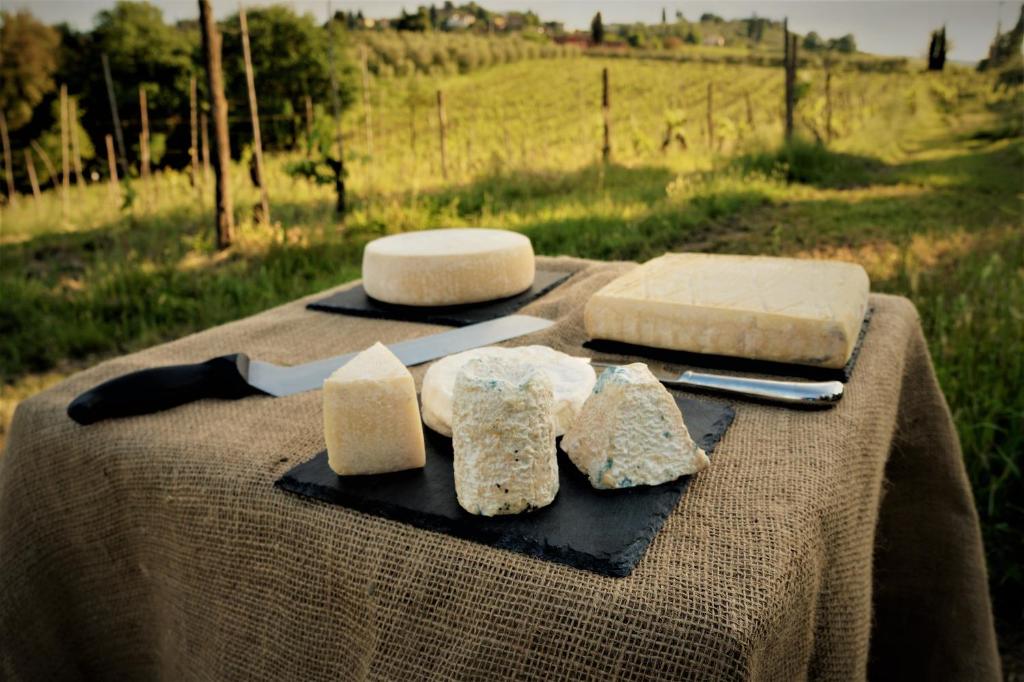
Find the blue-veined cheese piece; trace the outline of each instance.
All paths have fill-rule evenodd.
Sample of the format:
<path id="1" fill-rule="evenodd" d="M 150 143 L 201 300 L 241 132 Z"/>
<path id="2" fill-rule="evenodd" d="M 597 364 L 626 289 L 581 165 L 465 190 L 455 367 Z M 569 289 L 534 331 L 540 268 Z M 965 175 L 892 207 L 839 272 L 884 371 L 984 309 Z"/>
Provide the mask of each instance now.
<path id="1" fill-rule="evenodd" d="M 551 380 L 554 400 L 552 406 L 554 416 L 556 436 L 563 435 L 575 419 L 594 386 L 596 376 L 588 358 L 570 356 L 546 346 L 533 345 L 510 348 L 493 346 L 474 349 L 445 357 L 431 365 L 424 376 L 422 384 L 423 421 L 432 429 L 446 436 L 452 436 L 452 404 L 457 373 L 472 359 L 495 357 L 528 364 L 542 371 Z"/>
<path id="2" fill-rule="evenodd" d="M 454 478 L 458 502 L 469 513 L 486 516 L 513 514 L 549 505 L 554 499 L 559 488 L 551 380 L 545 373 L 530 365 L 499 357 L 484 357 L 471 360 L 462 367 L 455 380 L 453 411 Z"/>
<path id="3" fill-rule="evenodd" d="M 707 456 L 690 437 L 677 404 L 671 395 L 642 362 L 606 369 L 598 379 L 577 420 L 562 441 L 562 448 L 595 488 L 603 489 L 662 484 L 684 475 L 696 473 L 709 465 Z"/>
<path id="4" fill-rule="evenodd" d="M 862 266 L 844 262 L 771 257 L 683 253 L 669 253 L 645 263 L 604 286 L 589 299 L 583 315 L 588 337 L 667 349 L 836 368 L 842 368 L 852 355 L 868 305 L 869 279 Z"/>
<path id="5" fill-rule="evenodd" d="M 388 303 L 415 306 L 437 306 L 473 303 L 507 297 L 523 292 L 533 284 L 535 273 L 535 259 L 530 239 L 524 235 L 507 230 L 476 228 L 451 228 L 408 232 L 372 240 L 364 249 L 362 265 L 363 286 L 369 296 Z"/>
<path id="6" fill-rule="evenodd" d="M 412 375 L 396 356 L 384 345 L 378 343 L 356 356 L 325 380 L 323 390 L 323 408 L 324 430 L 330 468 L 339 475 L 374 474 L 424 467 L 425 463 L 424 437 L 419 415 L 415 385 Z"/>

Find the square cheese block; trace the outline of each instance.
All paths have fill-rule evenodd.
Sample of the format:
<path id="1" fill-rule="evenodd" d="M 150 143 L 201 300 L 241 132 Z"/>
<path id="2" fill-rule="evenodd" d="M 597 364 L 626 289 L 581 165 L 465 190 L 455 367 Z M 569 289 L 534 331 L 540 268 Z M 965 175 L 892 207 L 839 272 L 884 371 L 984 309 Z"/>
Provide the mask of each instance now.
<path id="1" fill-rule="evenodd" d="M 800 364 L 839 369 L 847 363 L 855 346 L 867 308 L 869 280 L 862 266 L 845 262 L 750 256 L 674 253 L 658 257 L 621 276 L 595 293 L 585 307 L 585 327 L 590 339 L 605 339 L 658 348 Z"/>
<path id="2" fill-rule="evenodd" d="M 340 475 L 376 474 L 423 467 L 425 463 L 424 439 L 413 376 L 397 357 L 380 342 L 351 359 L 324 381 L 323 396 L 324 429 L 330 469 Z"/>
<path id="3" fill-rule="evenodd" d="M 513 514 L 545 506 L 553 501 L 559 488 L 552 383 L 550 377 L 537 367 L 505 358 L 491 356 L 470 360 L 456 377 L 453 408 L 453 459 L 455 483 L 458 502 L 469 513 L 487 516 Z"/>

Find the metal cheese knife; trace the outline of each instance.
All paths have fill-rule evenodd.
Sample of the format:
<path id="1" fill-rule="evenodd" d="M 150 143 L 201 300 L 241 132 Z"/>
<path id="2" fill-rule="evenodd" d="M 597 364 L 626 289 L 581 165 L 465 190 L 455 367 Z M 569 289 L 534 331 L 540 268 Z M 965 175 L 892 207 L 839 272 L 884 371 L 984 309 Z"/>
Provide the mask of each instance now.
<path id="1" fill-rule="evenodd" d="M 762 379 L 738 376 L 712 374 L 690 371 L 686 371 L 675 378 L 658 378 L 663 385 L 676 388 L 704 390 L 743 397 L 795 405 L 814 406 L 824 406 L 838 401 L 843 395 L 844 385 L 838 381 L 794 381 Z M 592 361 L 591 365 L 605 367 L 616 367 L 621 365 Z"/>
<path id="2" fill-rule="evenodd" d="M 67 408 L 68 415 L 79 424 L 90 424 L 104 419 L 153 413 L 204 398 L 236 399 L 260 393 L 278 397 L 320 388 L 327 377 L 359 353 L 352 352 L 291 367 L 252 359 L 242 353 L 221 356 L 202 363 L 161 367 L 137 371 L 105 382 L 76 397 Z M 511 315 L 387 346 L 407 366 L 412 366 L 459 352 L 504 341 L 550 327 L 555 322 L 527 315 Z"/>

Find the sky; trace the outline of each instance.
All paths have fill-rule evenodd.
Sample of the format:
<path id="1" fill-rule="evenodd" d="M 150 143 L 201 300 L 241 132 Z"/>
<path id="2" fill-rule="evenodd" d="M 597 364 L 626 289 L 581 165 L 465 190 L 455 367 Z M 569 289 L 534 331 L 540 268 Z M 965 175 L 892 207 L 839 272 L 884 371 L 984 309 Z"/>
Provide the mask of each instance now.
<path id="1" fill-rule="evenodd" d="M 753 14 L 774 19 L 788 17 L 792 31 L 803 34 L 813 30 L 827 38 L 853 33 L 861 51 L 884 55 L 919 57 L 926 54 L 929 32 L 945 23 L 952 46 L 949 58 L 956 61 L 973 62 L 985 57 L 1001 15 L 1004 31 L 1014 24 L 1020 10 L 1020 3 L 985 0 L 875 0 L 871 1 L 817 0 L 731 0 L 678 2 L 645 0 L 621 0 L 609 2 L 586 0 L 534 0 L 527 2 L 507 0 L 478 0 L 479 4 L 491 10 L 502 11 L 531 9 L 546 21 L 563 21 L 567 28 L 587 28 L 595 12 L 600 11 L 606 23 L 634 22 L 659 23 L 663 7 L 671 19 L 678 9 L 688 19 L 697 19 L 702 13 L 711 12 L 727 18 L 749 17 Z M 115 4 L 114 0 L 0 0 L 0 6 L 7 10 L 26 8 L 42 20 L 51 23 L 65 21 L 81 29 L 91 28 L 96 13 Z M 392 1 L 331 0 L 333 10 L 361 10 L 369 18 L 397 16 L 403 8 L 412 10 L 419 4 L 429 4 L 430 0 Z M 198 17 L 196 0 L 150 0 L 163 10 L 166 21 Z M 310 13 L 323 22 L 328 14 L 328 0 L 277 0 L 301 13 Z M 237 12 L 238 0 L 212 0 L 217 17 Z M 246 7 L 271 3 L 264 0 L 246 0 Z M 444 0 L 434 0 L 439 6 Z"/>

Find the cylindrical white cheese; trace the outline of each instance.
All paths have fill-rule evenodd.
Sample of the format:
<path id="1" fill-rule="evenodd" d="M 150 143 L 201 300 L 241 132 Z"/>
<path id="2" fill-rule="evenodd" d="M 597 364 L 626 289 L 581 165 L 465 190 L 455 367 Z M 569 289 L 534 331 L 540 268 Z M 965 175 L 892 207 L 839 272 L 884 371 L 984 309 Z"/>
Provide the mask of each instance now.
<path id="1" fill-rule="evenodd" d="M 489 357 L 472 360 L 460 371 L 456 379 L 453 412 L 454 477 L 458 502 L 469 513 L 490 516 L 517 513 L 548 505 L 554 500 L 559 486 L 554 421 L 552 412 L 553 394 L 551 381 L 546 374 L 532 366 L 500 358 Z"/>
<path id="2" fill-rule="evenodd" d="M 363 286 L 370 297 L 387 303 L 416 306 L 435 306 L 465 304 L 497 299 L 521 293 L 533 284 L 535 272 L 534 254 L 529 238 L 521 234 L 505 230 L 474 228 L 452 228 L 403 233 L 374 240 L 365 246 L 362 266 Z"/>
<path id="3" fill-rule="evenodd" d="M 510 348 L 491 346 L 474 349 L 447 356 L 432 364 L 424 376 L 421 389 L 423 421 L 432 429 L 446 436 L 452 436 L 452 405 L 457 375 L 468 362 L 476 358 L 495 357 L 531 365 L 547 375 L 553 385 L 553 414 L 555 423 L 556 437 L 564 434 L 569 428 L 587 399 L 596 380 L 595 373 L 588 358 L 574 357 L 545 346 L 531 345 Z"/>

